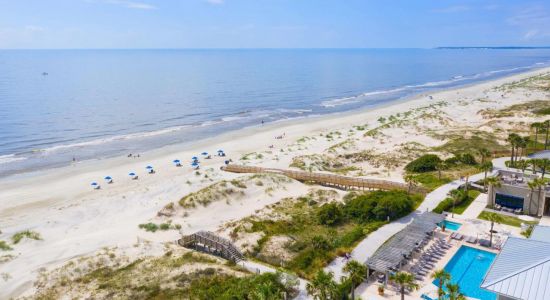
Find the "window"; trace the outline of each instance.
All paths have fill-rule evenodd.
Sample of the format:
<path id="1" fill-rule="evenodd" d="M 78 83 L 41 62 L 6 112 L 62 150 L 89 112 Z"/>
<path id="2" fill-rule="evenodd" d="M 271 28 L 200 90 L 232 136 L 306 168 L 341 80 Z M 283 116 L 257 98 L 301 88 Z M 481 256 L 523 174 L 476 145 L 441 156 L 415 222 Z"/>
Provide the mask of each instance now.
<path id="1" fill-rule="evenodd" d="M 496 192 L 495 200 L 496 204 L 510 208 L 516 209 L 517 208 L 523 208 L 523 206 L 524 198 L 508 195 L 497 193 Z"/>

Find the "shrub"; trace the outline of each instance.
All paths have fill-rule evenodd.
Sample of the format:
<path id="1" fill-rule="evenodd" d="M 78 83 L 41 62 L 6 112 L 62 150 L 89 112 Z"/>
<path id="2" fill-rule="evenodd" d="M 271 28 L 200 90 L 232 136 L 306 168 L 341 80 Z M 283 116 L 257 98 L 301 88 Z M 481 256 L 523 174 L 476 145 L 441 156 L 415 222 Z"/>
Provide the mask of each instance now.
<path id="1" fill-rule="evenodd" d="M 437 155 L 431 154 L 426 154 L 412 161 L 408 164 L 406 165 L 405 169 L 410 172 L 420 173 L 434 171 L 437 169 L 437 165 L 441 162 L 441 160 Z"/>
<path id="2" fill-rule="evenodd" d="M 464 153 L 462 154 L 457 156 L 460 162 L 467 165 L 476 165 L 477 163 L 473 155 L 469 153 Z"/>
<path id="3" fill-rule="evenodd" d="M 161 230 L 165 231 L 170 229 L 170 224 L 166 223 L 164 223 L 160 224 L 160 228 L 159 226 L 160 230 Z"/>
<path id="4" fill-rule="evenodd" d="M 149 232 L 156 232 L 159 228 L 157 224 L 151 223 L 147 223 L 145 224 L 139 224 L 138 227 L 145 230 Z"/>
<path id="5" fill-rule="evenodd" d="M 343 220 L 343 215 L 341 207 L 336 203 L 330 203 L 322 206 L 318 209 L 317 215 L 319 223 L 324 225 L 333 226 L 338 224 Z"/>
<path id="6" fill-rule="evenodd" d="M 349 199 L 344 207 L 344 213 L 349 217 L 361 223 L 367 222 L 371 220 L 386 221 L 388 216 L 392 220 L 408 214 L 415 208 L 417 201 L 421 201 L 421 196 L 417 195 L 409 195 L 404 191 L 375 191 Z"/>
<path id="7" fill-rule="evenodd" d="M 0 250 L 7 251 L 12 250 L 13 248 L 9 246 L 7 242 L 0 240 Z"/>

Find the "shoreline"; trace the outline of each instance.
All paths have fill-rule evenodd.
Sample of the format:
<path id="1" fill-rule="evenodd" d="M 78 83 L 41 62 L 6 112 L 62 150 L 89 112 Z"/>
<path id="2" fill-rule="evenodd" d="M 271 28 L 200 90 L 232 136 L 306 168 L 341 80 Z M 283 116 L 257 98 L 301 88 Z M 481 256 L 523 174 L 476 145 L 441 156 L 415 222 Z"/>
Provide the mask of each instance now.
<path id="1" fill-rule="evenodd" d="M 395 95 L 379 104 L 379 100 L 371 99 L 376 103 L 372 104 L 366 103 L 357 108 L 350 107 L 342 110 L 324 113 L 316 113 L 309 115 L 291 117 L 287 119 L 281 118 L 261 125 L 255 124 L 248 124 L 236 127 L 220 133 L 207 133 L 195 141 L 178 142 L 155 146 L 146 150 L 135 152 L 141 154 L 150 154 L 185 151 L 190 150 L 200 144 L 208 144 L 219 139 L 236 134 L 257 128 L 265 128 L 270 129 L 274 126 L 281 127 L 288 126 L 293 124 L 319 120 L 325 118 L 329 119 L 369 112 L 421 98 L 429 94 L 436 94 L 441 92 L 467 88 L 473 86 L 491 82 L 527 73 L 534 72 L 550 68 L 546 63 L 541 62 L 532 65 L 507 69 L 489 71 L 472 75 L 459 76 L 464 77 L 465 83 L 448 86 L 437 87 L 432 90 L 414 91 L 407 95 Z M 120 141 L 129 136 L 142 136 L 131 140 L 135 143 L 146 144 L 149 136 L 164 136 L 180 131 L 179 127 L 191 129 L 196 125 L 179 125 L 175 127 L 160 128 L 151 131 L 135 132 L 119 135 L 109 136 L 99 139 L 79 141 L 74 144 L 63 144 L 51 146 L 54 148 L 80 148 L 79 144 L 102 144 L 101 140 Z M 35 165 L 33 170 L 33 163 L 29 166 L 13 168 L 13 173 L 0 174 L 0 182 L 11 177 L 22 178 L 29 176 L 34 176 L 61 169 L 71 167 L 72 163 L 68 161 L 63 162 L 54 156 L 54 161 L 41 165 Z M 109 150 L 110 154 L 108 152 L 100 153 L 101 158 L 86 158 L 78 161 L 78 165 L 84 165 L 125 157 L 126 153 L 113 154 L 122 150 Z M 449 81 L 453 82 L 455 78 L 416 85 L 407 85 L 396 88 L 389 88 L 385 90 L 362 93 L 357 95 L 342 98 L 359 98 L 370 93 L 391 93 L 391 91 L 423 86 L 428 86 L 432 83 L 437 83 Z M 14 156 L 14 164 L 23 163 L 28 159 L 36 160 L 44 158 L 30 157 L 19 157 L 17 152 L 0 156 L 0 158 Z M 513 72 L 502 76 L 482 78 L 475 81 L 478 74 L 496 74 L 501 72 Z M 336 98 L 331 100 L 325 100 L 317 105 L 324 106 L 324 101 L 333 101 L 341 98 Z M 50 151 L 49 147 L 39 151 Z M 462 82 L 461 78 L 455 82 Z M 46 160 L 53 159 L 47 156 Z M 197 124 L 197 128 L 202 126 Z M 156 134 L 159 132 L 167 133 Z"/>
<path id="2" fill-rule="evenodd" d="M 313 117 L 288 120 L 241 129 L 197 141 L 185 149 L 169 146 L 139 154 L 140 158 L 119 157 L 81 162 L 71 166 L 16 175 L 0 179 L 0 239 L 7 240 L 16 232 L 28 229 L 39 231 L 43 237 L 42 241 L 27 240 L 16 246 L 17 258 L 2 264 L 3 272 L 11 273 L 12 279 L 0 282 L 0 297 L 19 296 L 32 290 L 33 279 L 41 268 L 51 268 L 62 264 L 71 258 L 89 254 L 108 246 L 127 247 L 142 240 L 161 243 L 175 240 L 181 233 L 174 231 L 152 234 L 139 230 L 137 224 L 155 219 L 156 213 L 169 202 L 176 202 L 184 196 L 221 180 L 230 180 L 242 175 L 218 171 L 225 159 L 231 158 L 238 163 L 238 159 L 247 153 L 272 151 L 269 145 L 274 145 L 276 153 L 294 146 L 296 141 L 305 136 L 315 137 L 330 131 L 347 130 L 355 125 L 376 124 L 378 118 L 445 101 L 450 102 L 450 109 L 458 111 L 462 123 L 474 126 L 478 124 L 470 112 L 488 105 L 480 102 L 472 103 L 486 90 L 499 85 L 550 71 L 549 67 L 478 83 L 419 95 L 377 107 Z M 253 214 L 255 210 L 278 201 L 280 197 L 306 192 L 308 187 L 295 182 L 289 188 L 270 198 L 262 194 L 256 199 L 245 199 L 246 203 L 227 204 L 223 203 L 212 204 L 208 209 L 197 208 L 185 221 L 182 233 L 192 232 L 199 229 L 214 230 L 225 222 Z M 276 160 L 261 161 L 261 167 L 288 167 L 293 155 L 323 153 L 330 144 L 322 139 L 318 147 L 294 152 L 287 151 Z M 200 172 L 211 176 L 207 180 L 201 176 L 196 176 L 189 166 L 190 157 L 205 151 L 213 153 L 221 148 L 226 151 L 228 157 L 203 160 Z M 146 165 L 153 165 L 158 173 L 152 175 L 145 174 Z M 513 98 L 500 101 L 508 105 L 527 100 Z M 398 139 L 411 134 L 402 129 L 395 128 L 393 132 L 399 132 Z M 107 184 L 101 179 L 107 175 L 114 177 L 114 184 Z M 91 181 L 100 182 L 102 188 L 94 191 L 90 186 Z M 138 172 L 139 180 L 131 180 L 127 174 L 131 171 Z M 183 168 L 173 167 L 172 159 L 182 160 Z M 472 105 L 459 107 L 459 102 L 471 99 Z M 387 174 L 393 181 L 402 181 L 401 176 Z M 274 139 L 281 134 L 285 135 L 285 139 Z M 500 98 L 500 93 L 493 93 L 492 97 Z"/>
<path id="3" fill-rule="evenodd" d="M 171 153 L 184 152 L 195 150 L 200 151 L 199 146 L 203 145 L 203 148 L 216 143 L 223 143 L 233 138 L 240 138 L 248 134 L 255 134 L 264 131 L 269 131 L 280 128 L 311 122 L 327 121 L 344 117 L 352 117 L 358 115 L 385 109 L 393 106 L 397 106 L 423 98 L 429 95 L 436 95 L 443 92 L 449 92 L 477 86 L 528 74 L 542 72 L 546 70 L 550 71 L 550 66 L 542 67 L 524 67 L 528 70 L 501 77 L 462 84 L 447 88 L 439 88 L 429 92 L 425 91 L 409 95 L 379 104 L 375 104 L 371 106 L 364 106 L 358 109 L 351 109 L 347 110 L 287 119 L 280 119 L 260 125 L 249 125 L 244 127 L 232 129 L 228 131 L 213 135 L 200 138 L 196 141 L 180 143 L 170 144 L 144 151 L 138 154 L 154 157 L 165 156 Z M 47 175 L 47 173 L 59 172 L 59 174 L 64 174 L 63 170 L 72 168 L 74 165 L 81 166 L 90 166 L 90 164 L 100 164 L 122 159 L 127 158 L 125 154 L 122 154 L 103 158 L 87 159 L 66 165 L 60 165 L 46 166 L 33 171 L 27 170 L 5 175 L 0 175 L 0 186 L 5 182 Z M 160 129 L 160 131 L 169 130 L 169 128 Z M 148 132 L 142 132 L 133 134 L 142 134 Z"/>

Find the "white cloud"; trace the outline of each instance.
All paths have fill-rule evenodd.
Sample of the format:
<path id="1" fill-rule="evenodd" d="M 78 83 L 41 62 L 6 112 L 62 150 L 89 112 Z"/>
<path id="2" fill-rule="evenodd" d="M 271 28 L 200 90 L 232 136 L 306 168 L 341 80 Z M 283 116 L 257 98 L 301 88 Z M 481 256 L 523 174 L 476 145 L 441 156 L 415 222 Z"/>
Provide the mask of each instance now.
<path id="1" fill-rule="evenodd" d="M 550 15 L 545 9 L 545 8 L 539 5 L 535 5 L 533 6 L 527 7 L 519 11 L 518 13 L 507 19 L 508 23 L 519 28 L 523 31 L 523 39 L 527 40 L 531 40 L 541 38 L 550 37 Z"/>

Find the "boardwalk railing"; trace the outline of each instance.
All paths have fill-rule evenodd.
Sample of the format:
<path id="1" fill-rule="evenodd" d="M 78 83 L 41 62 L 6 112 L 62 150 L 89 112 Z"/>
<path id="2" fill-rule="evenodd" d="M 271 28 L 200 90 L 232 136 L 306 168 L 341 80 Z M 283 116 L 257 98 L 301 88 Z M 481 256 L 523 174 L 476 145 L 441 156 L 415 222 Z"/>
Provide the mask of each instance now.
<path id="1" fill-rule="evenodd" d="M 391 190 L 409 190 L 409 185 L 402 183 L 385 180 L 359 178 L 337 175 L 311 172 L 257 167 L 230 164 L 222 167 L 222 170 L 235 173 L 262 173 L 281 174 L 299 181 L 308 182 L 312 182 L 324 185 L 332 186 L 345 189 L 354 189 Z M 428 192 L 425 188 L 417 186 L 410 186 L 410 192 L 426 194 Z"/>
<path id="2" fill-rule="evenodd" d="M 193 234 L 184 236 L 176 242 L 181 246 L 188 248 L 190 248 L 220 256 L 226 259 L 238 262 L 244 259 L 243 254 L 228 240 L 224 238 L 220 237 L 213 233 L 208 231 L 200 231 Z"/>

